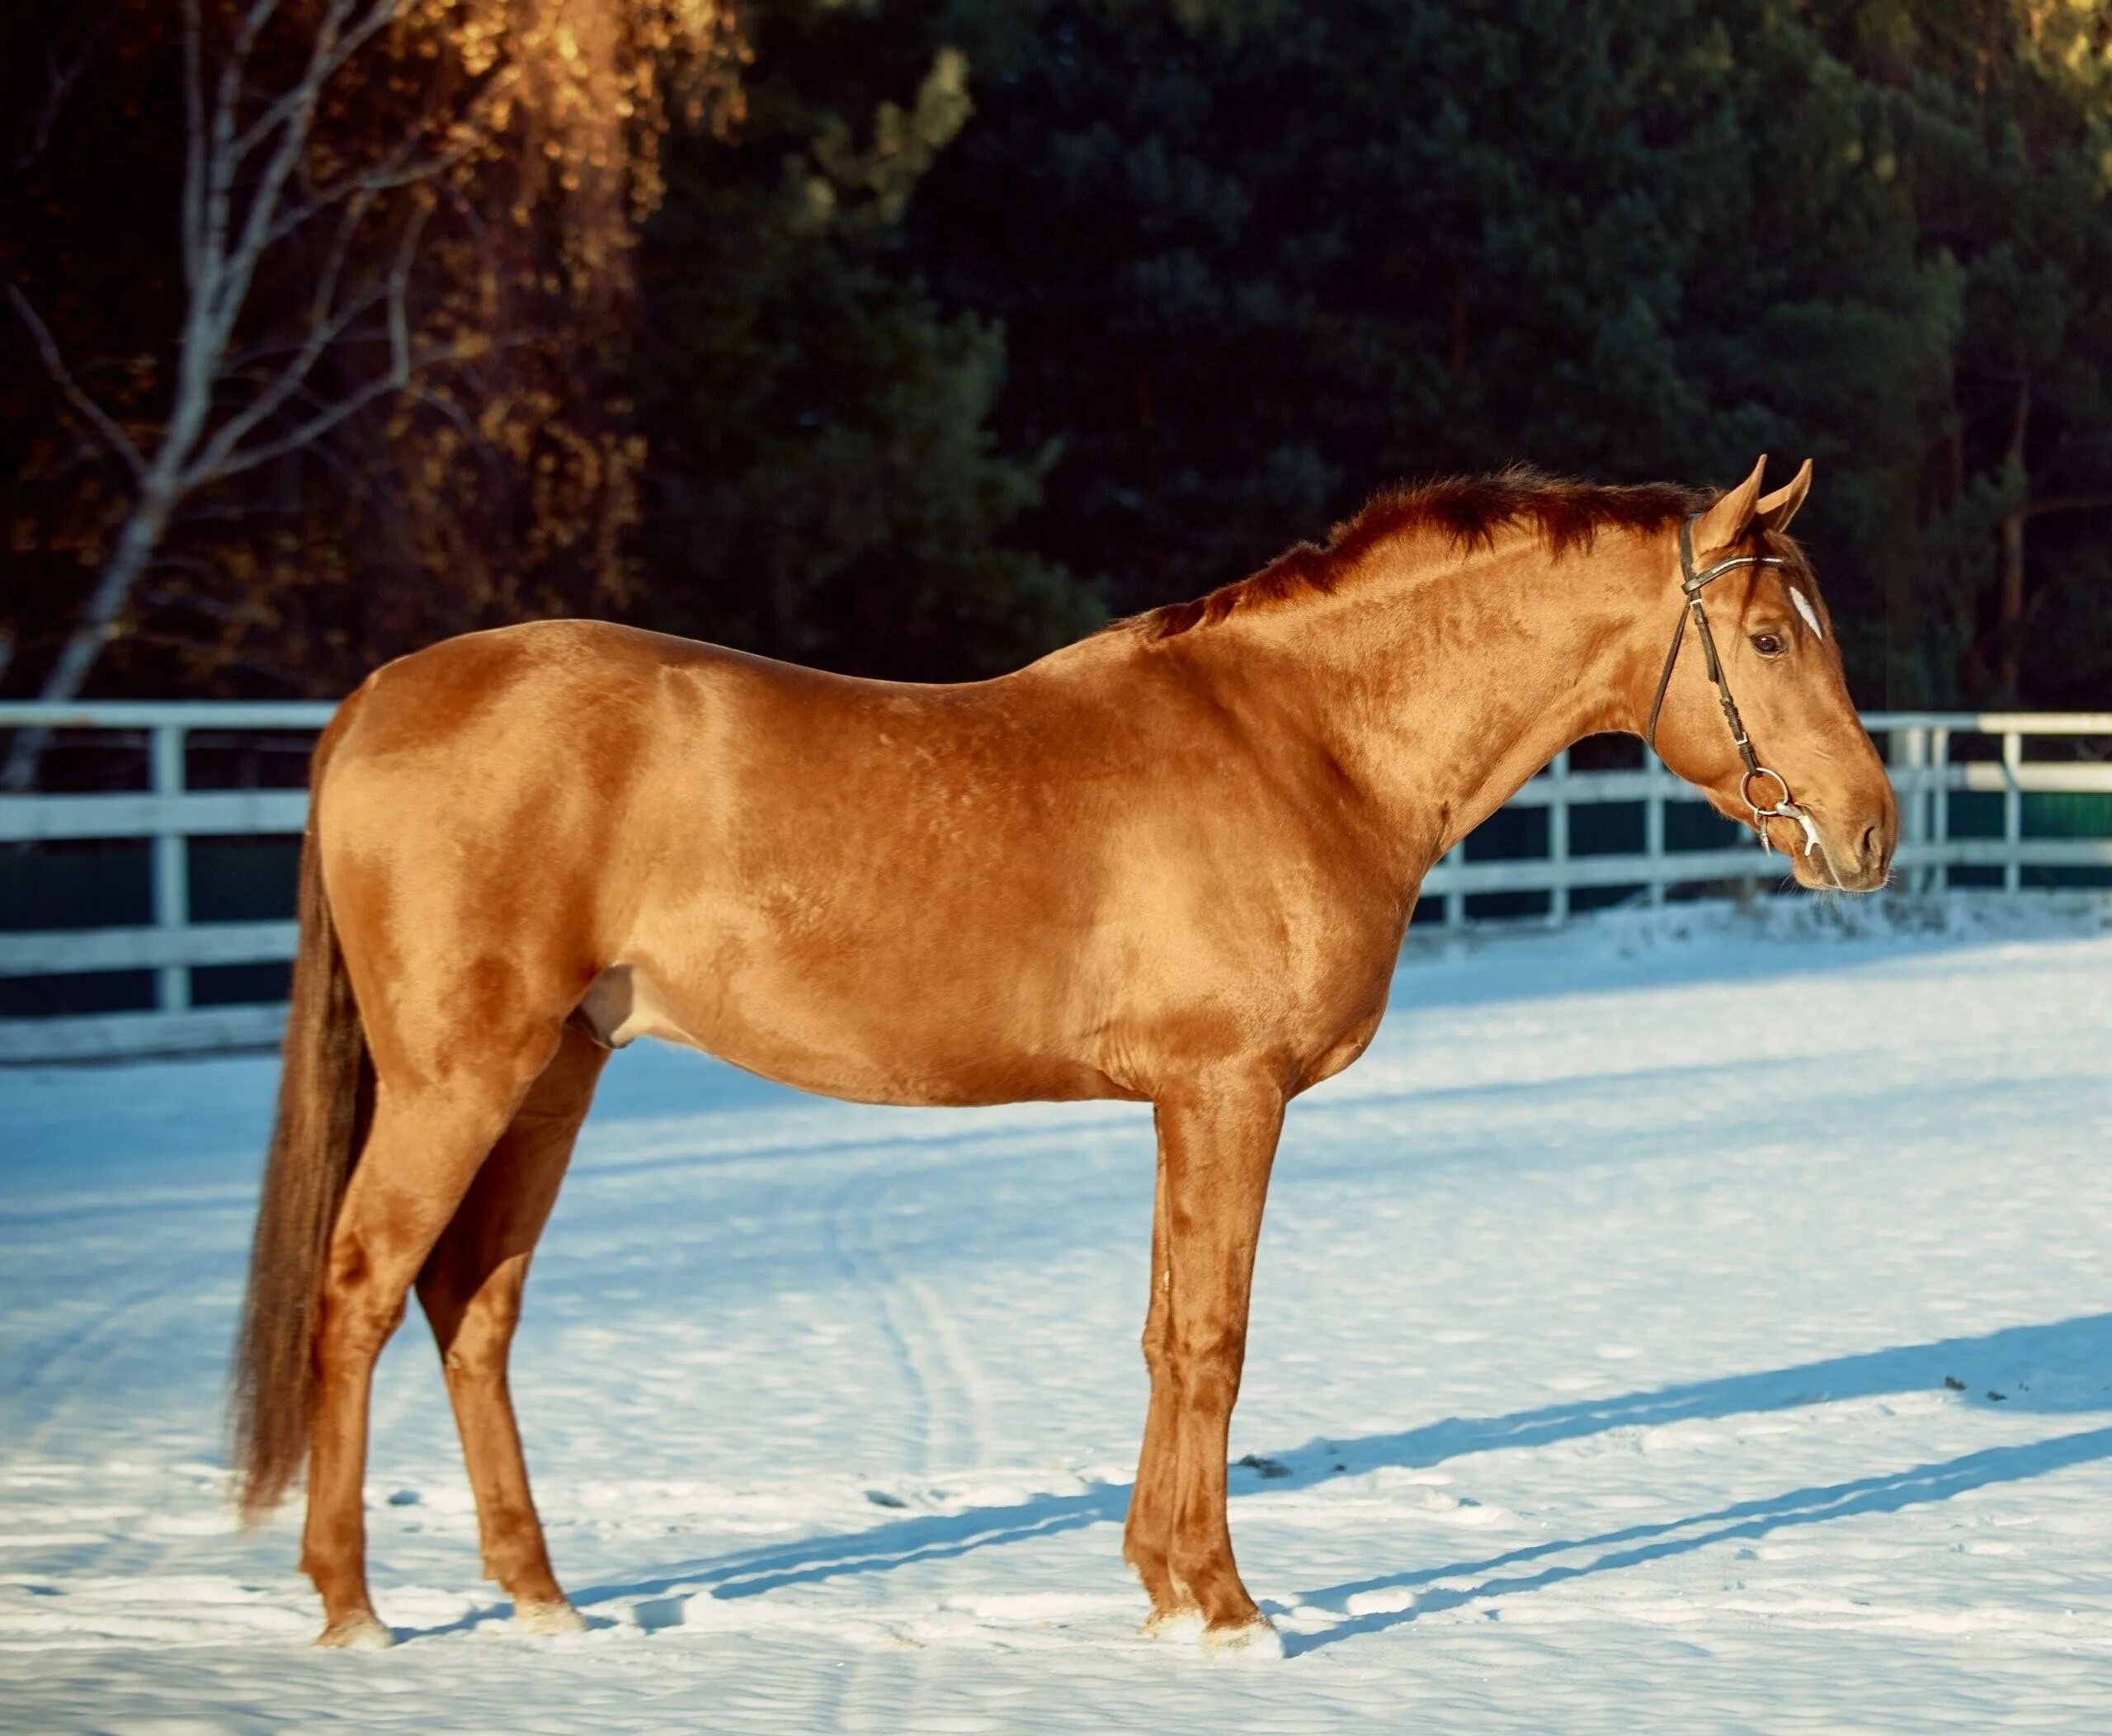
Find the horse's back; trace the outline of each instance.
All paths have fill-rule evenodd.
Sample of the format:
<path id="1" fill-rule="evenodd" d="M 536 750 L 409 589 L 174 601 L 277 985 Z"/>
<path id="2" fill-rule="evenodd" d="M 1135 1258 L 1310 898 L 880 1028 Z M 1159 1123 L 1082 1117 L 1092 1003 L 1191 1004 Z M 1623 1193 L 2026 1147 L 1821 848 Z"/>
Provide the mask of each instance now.
<path id="1" fill-rule="evenodd" d="M 1067 984 L 1054 951 L 1090 928 L 1104 832 L 1063 790 L 1062 727 L 1028 682 L 922 687 L 832 676 L 707 645 L 605 624 L 563 621 L 450 639 L 383 668 L 345 705 L 317 803 L 332 885 L 356 977 L 436 955 L 473 961 L 478 995 L 556 994 L 569 1005 L 601 978 L 622 1015 L 610 1036 L 656 1034 L 710 1050 L 770 1075 L 842 1095 L 880 1098 L 1099 1094 L 1106 1081 L 1068 1057 Z M 1007 1045 L 1003 1035 L 1040 1007 L 1044 1028 Z"/>
<path id="2" fill-rule="evenodd" d="M 358 741 L 350 750 L 368 755 L 451 752 L 480 737 L 526 750 L 557 744 L 546 738 L 518 739 L 524 726 L 564 732 L 576 752 L 591 753 L 602 744 L 636 746 L 627 730 L 667 725 L 719 696 L 780 694 L 790 703 L 808 702 L 825 690 L 874 686 L 702 643 L 608 622 L 566 620 L 540 622 L 460 635 L 397 659 L 375 672 L 346 705 Z"/>

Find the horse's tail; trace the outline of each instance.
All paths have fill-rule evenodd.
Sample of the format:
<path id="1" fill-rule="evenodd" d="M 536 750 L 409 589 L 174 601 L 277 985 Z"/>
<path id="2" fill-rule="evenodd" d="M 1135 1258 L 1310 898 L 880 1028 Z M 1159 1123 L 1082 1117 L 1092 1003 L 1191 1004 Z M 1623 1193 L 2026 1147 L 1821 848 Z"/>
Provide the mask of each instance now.
<path id="1" fill-rule="evenodd" d="M 324 886 L 317 820 L 325 765 L 338 730 L 332 727 L 319 743 L 312 764 L 310 814 L 301 850 L 298 892 L 299 930 L 276 1116 L 265 1168 L 233 1379 L 233 1455 L 243 1521 L 253 1524 L 280 1501 L 301 1470 L 309 1447 L 316 1378 L 314 1346 L 324 1262 L 337 1216 L 371 1114 L 372 1065 Z"/>

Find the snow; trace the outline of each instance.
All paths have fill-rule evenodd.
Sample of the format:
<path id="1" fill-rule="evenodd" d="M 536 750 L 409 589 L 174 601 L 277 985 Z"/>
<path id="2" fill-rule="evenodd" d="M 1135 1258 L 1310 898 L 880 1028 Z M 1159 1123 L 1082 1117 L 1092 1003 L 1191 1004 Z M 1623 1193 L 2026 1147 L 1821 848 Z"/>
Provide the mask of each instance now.
<path id="1" fill-rule="evenodd" d="M 948 1731 L 1133 1729 L 1820 1729 L 2112 1726 L 2112 930 L 2098 908 L 2009 917 L 1803 905 L 1609 917 L 1558 934 L 1417 944 L 1371 1053 L 1291 1111 L 1262 1246 L 1245 1397 L 1233 1423 L 1233 1529 L 1247 1583 L 1283 1631 L 1286 1658 L 1220 1659 L 1136 1634 L 1144 1602 L 1120 1557 L 1120 1526 L 1144 1404 L 1139 1354 L 1152 1170 L 1148 1112 L 1130 1105 L 889 1111 L 804 1099 L 689 1055 L 642 1045 L 615 1060 L 530 1283 L 514 1384 L 557 1565 L 591 1626 L 578 1636 L 524 1635 L 477 1572 L 473 1514 L 428 1339 L 413 1318 L 381 1367 L 369 1494 L 374 1589 L 398 1646 L 361 1656 L 311 1652 L 318 1607 L 295 1570 L 296 1515 L 242 1536 L 225 1507 L 219 1408 L 274 1065 L 267 1057 L 0 1073 L 0 1715 L 9 1728 L 156 1731 L 308 1728 Z"/>

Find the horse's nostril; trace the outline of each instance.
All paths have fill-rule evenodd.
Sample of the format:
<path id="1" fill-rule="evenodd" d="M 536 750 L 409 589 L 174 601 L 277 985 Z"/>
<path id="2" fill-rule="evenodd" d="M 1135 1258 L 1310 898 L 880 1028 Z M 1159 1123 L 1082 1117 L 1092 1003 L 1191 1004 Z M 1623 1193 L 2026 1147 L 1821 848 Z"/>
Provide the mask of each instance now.
<path id="1" fill-rule="evenodd" d="M 1868 867 L 1881 866 L 1885 854 L 1884 842 L 1881 827 L 1874 822 L 1865 828 L 1859 841 L 1859 861 Z"/>

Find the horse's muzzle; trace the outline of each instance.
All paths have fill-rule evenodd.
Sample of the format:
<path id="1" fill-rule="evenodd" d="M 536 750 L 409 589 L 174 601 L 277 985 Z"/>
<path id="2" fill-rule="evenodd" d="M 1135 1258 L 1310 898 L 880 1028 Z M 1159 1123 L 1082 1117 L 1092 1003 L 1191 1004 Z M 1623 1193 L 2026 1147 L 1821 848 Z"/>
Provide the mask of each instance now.
<path id="1" fill-rule="evenodd" d="M 1789 847 L 1794 877 L 1807 888 L 1860 894 L 1878 890 L 1888 883 L 1897 839 L 1897 811 L 1889 802 L 1874 813 L 1867 810 L 1843 823 L 1815 814 L 1813 818 L 1818 841 L 1817 850 L 1809 851 L 1801 830 L 1773 820 L 1773 840 L 1779 849 L 1788 841 L 1784 833 L 1798 832 L 1796 842 Z"/>

